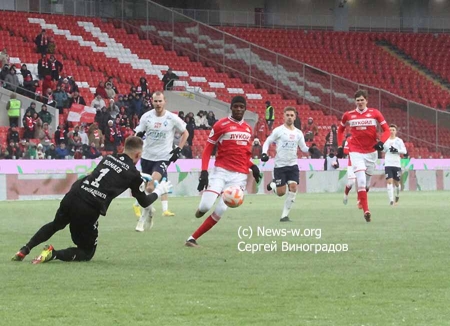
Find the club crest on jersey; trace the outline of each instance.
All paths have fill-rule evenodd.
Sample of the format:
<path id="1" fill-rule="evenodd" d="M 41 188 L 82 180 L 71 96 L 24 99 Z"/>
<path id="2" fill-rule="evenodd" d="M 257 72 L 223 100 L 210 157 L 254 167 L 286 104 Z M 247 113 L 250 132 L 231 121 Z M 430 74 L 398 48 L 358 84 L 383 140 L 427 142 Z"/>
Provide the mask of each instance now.
<path id="1" fill-rule="evenodd" d="M 294 134 L 290 134 L 289 137 L 289 139 L 294 140 L 296 135 Z"/>
<path id="2" fill-rule="evenodd" d="M 163 126 L 167 126 L 168 124 L 167 120 L 165 120 L 163 124 L 165 125 Z"/>
<path id="3" fill-rule="evenodd" d="M 214 135 L 214 129 L 211 129 L 211 131 L 209 135 L 209 138 L 212 138 Z"/>

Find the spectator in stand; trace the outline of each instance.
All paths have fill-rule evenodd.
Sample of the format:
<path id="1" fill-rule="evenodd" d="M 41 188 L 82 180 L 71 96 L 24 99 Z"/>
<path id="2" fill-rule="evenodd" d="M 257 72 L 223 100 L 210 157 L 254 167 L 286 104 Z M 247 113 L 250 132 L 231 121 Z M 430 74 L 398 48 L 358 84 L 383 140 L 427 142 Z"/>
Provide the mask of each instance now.
<path id="1" fill-rule="evenodd" d="M 79 92 L 79 88 L 77 84 L 76 83 L 75 78 L 73 76 L 69 76 L 66 78 L 68 78 L 68 82 L 70 85 L 73 93 L 75 91 Z"/>
<path id="2" fill-rule="evenodd" d="M 105 85 L 103 81 L 100 81 L 96 89 L 96 95 L 100 95 L 102 99 L 107 99 L 108 97 L 106 90 Z"/>
<path id="3" fill-rule="evenodd" d="M 28 111 L 31 112 L 31 116 L 33 116 L 33 114 L 37 112 L 36 109 L 36 104 L 35 102 L 31 102 L 29 107 L 26 110 L 24 114 L 26 115 Z"/>
<path id="4" fill-rule="evenodd" d="M 66 92 L 62 89 L 61 90 L 61 86 L 57 86 L 55 92 L 54 91 L 53 96 L 55 103 L 55 107 L 58 109 L 59 113 L 59 114 L 63 114 L 63 109 L 67 107 L 69 97 L 68 96 Z"/>
<path id="5" fill-rule="evenodd" d="M 123 142 L 129 137 L 134 135 L 134 131 L 131 128 L 130 124 L 127 124 L 123 133 Z"/>
<path id="6" fill-rule="evenodd" d="M 133 129 L 137 126 L 139 125 L 139 118 L 137 114 L 134 114 L 131 119 L 130 121 L 130 125 L 131 125 Z"/>
<path id="7" fill-rule="evenodd" d="M 101 156 L 101 154 L 98 150 L 96 146 L 95 142 L 92 142 L 90 147 L 88 149 L 85 154 L 86 154 L 86 158 L 91 159 L 95 159 Z"/>
<path id="8" fill-rule="evenodd" d="M 41 106 L 41 111 L 39 112 L 39 116 L 44 124 L 45 123 L 46 123 L 50 125 L 52 121 L 52 114 L 48 111 L 46 103 Z"/>
<path id="9" fill-rule="evenodd" d="M 149 102 L 148 101 L 144 101 L 143 104 L 141 115 L 141 116 L 147 112 L 151 111 L 152 109 L 152 108 Z"/>
<path id="10" fill-rule="evenodd" d="M 119 92 L 114 82 L 114 77 L 110 76 L 110 78 L 109 76 L 107 82 L 111 83 L 112 87 L 112 88 L 116 94 L 119 94 Z"/>
<path id="11" fill-rule="evenodd" d="M 54 138 L 54 136 L 50 129 L 49 124 L 45 122 L 44 122 L 42 127 L 42 131 L 41 135 L 42 136 L 37 138 L 40 139 L 41 144 L 44 146 L 44 151 L 46 151 L 48 149 Z"/>
<path id="12" fill-rule="evenodd" d="M 318 129 L 315 123 L 314 122 L 312 117 L 309 117 L 308 120 L 307 124 L 305 124 L 302 131 L 303 131 L 305 139 L 305 141 L 313 141 L 315 136 L 318 134 Z"/>
<path id="13" fill-rule="evenodd" d="M 137 94 L 135 94 L 133 98 L 131 100 L 130 110 L 132 111 L 133 115 L 135 114 L 140 118 L 142 114 L 143 106 L 143 101 L 141 97 Z"/>
<path id="14" fill-rule="evenodd" d="M 60 124 L 54 134 L 55 143 L 58 147 L 61 143 L 67 144 L 68 140 L 67 131 L 65 128 L 64 124 Z"/>
<path id="15" fill-rule="evenodd" d="M 266 122 L 264 118 L 260 117 L 257 122 L 254 129 L 254 137 L 260 139 L 264 139 L 267 137 L 268 131 L 268 127 Z"/>
<path id="16" fill-rule="evenodd" d="M 335 170 L 339 168 L 339 161 L 336 155 L 337 147 L 335 151 L 335 148 L 331 146 L 329 148 L 329 154 L 325 157 L 324 164 L 324 170 L 327 171 L 331 171 Z"/>
<path id="17" fill-rule="evenodd" d="M 105 134 L 108 123 L 108 122 L 111 118 L 111 117 L 106 107 L 101 108 L 103 109 L 97 111 L 95 118 L 95 122 L 99 123 L 98 124 L 99 129 L 101 130 L 103 134 Z"/>
<path id="18" fill-rule="evenodd" d="M 207 115 L 207 123 L 210 128 L 208 129 L 211 129 L 217 121 L 217 120 L 213 111 L 209 111 Z"/>
<path id="19" fill-rule="evenodd" d="M 183 120 L 184 122 L 185 120 L 185 116 L 184 111 L 179 111 L 178 114 L 179 118 Z"/>
<path id="20" fill-rule="evenodd" d="M 310 154 L 310 158 L 312 159 L 316 159 L 323 158 L 323 156 L 322 152 L 318 149 L 316 144 L 314 143 L 312 143 L 308 151 Z"/>
<path id="21" fill-rule="evenodd" d="M 62 79 L 61 83 L 58 83 L 61 88 L 66 94 L 70 94 L 73 93 L 74 89 L 72 83 L 70 83 L 68 77 L 67 79 L 66 77 Z"/>
<path id="22" fill-rule="evenodd" d="M 149 92 L 148 83 L 145 77 L 141 77 L 139 82 L 139 86 L 137 88 L 137 93 L 148 95 L 149 95 Z"/>
<path id="23" fill-rule="evenodd" d="M 111 151 L 116 152 L 117 148 L 116 147 L 116 131 L 113 120 L 109 120 L 108 123 L 107 127 L 105 131 L 105 140 L 104 142 L 106 151 Z"/>
<path id="24" fill-rule="evenodd" d="M 40 34 L 37 35 L 35 39 L 35 43 L 37 47 L 37 52 L 43 54 L 41 55 L 45 55 L 48 51 L 49 40 L 45 29 L 43 29 Z"/>
<path id="25" fill-rule="evenodd" d="M 262 147 L 260 142 L 258 138 L 255 138 L 252 145 L 252 152 L 251 157 L 256 159 L 260 159 L 262 154 Z"/>
<path id="26" fill-rule="evenodd" d="M 271 102 L 266 100 L 265 105 L 266 103 L 265 119 L 267 123 L 269 131 L 271 131 L 273 127 L 273 125 L 275 118 L 275 114 L 274 109 L 271 105 Z"/>
<path id="27" fill-rule="evenodd" d="M 81 140 L 78 134 L 73 134 L 73 136 L 68 138 L 68 146 L 69 155 L 71 156 L 75 156 L 75 154 L 77 151 L 77 150 L 81 149 L 83 144 L 82 145 Z"/>
<path id="28" fill-rule="evenodd" d="M 0 146 L 0 159 L 5 159 L 5 158 L 7 154 L 6 149 L 5 150 L 1 144 Z"/>
<path id="29" fill-rule="evenodd" d="M 208 123 L 206 116 L 206 112 L 201 110 L 200 110 L 195 118 L 195 121 L 196 129 L 201 129 L 206 130 L 211 129 Z"/>
<path id="30" fill-rule="evenodd" d="M 10 59 L 6 46 L 0 53 L 0 68 L 1 68 L 6 65 L 8 65 L 9 67 Z"/>
<path id="31" fill-rule="evenodd" d="M 52 78 L 50 74 L 49 74 L 45 76 L 44 79 L 42 83 L 42 89 L 45 90 L 46 93 L 48 89 L 49 89 L 53 91 L 55 88 L 55 84 L 52 80 Z"/>
<path id="32" fill-rule="evenodd" d="M 52 89 L 48 88 L 47 88 L 44 96 L 43 103 L 47 104 L 47 106 L 55 107 L 56 105 L 56 101 L 55 103 Z"/>
<path id="33" fill-rule="evenodd" d="M 95 144 L 95 148 L 101 148 L 103 147 L 104 139 L 102 131 L 100 130 L 98 125 L 97 123 L 93 123 L 89 128 L 88 138 L 90 144 L 94 143 Z"/>
<path id="34" fill-rule="evenodd" d="M 186 130 L 188 130 L 189 134 L 188 138 L 187 139 L 187 143 L 190 145 L 188 146 L 192 146 L 193 142 L 194 134 L 196 127 L 195 122 L 193 116 L 190 115 L 193 113 L 188 113 L 188 114 L 185 118 L 186 126 Z"/>
<path id="35" fill-rule="evenodd" d="M 36 152 L 37 157 L 36 158 L 40 160 L 45 159 L 45 152 L 44 148 L 42 144 L 38 144 L 37 147 L 37 154 Z"/>
<path id="36" fill-rule="evenodd" d="M 116 104 L 120 109 L 125 108 L 125 111 L 127 111 L 128 107 L 128 102 L 124 101 L 124 99 L 123 95 L 119 94 L 121 95 L 118 95 L 118 101 L 117 99 Z"/>
<path id="37" fill-rule="evenodd" d="M 137 90 L 135 86 L 131 86 L 130 89 L 130 93 L 128 95 L 129 100 L 130 100 L 136 96 L 137 92 Z"/>
<path id="38" fill-rule="evenodd" d="M 50 36 L 48 39 L 48 50 L 47 50 L 49 54 L 53 54 L 56 53 L 56 44 L 54 39 L 55 38 Z"/>
<path id="39" fill-rule="evenodd" d="M 9 65 L 4 65 L 1 70 L 0 75 L 0 80 L 4 81 L 6 77 L 9 73 L 9 67 L 10 69 Z"/>
<path id="40" fill-rule="evenodd" d="M 43 133 L 43 123 L 39 116 L 37 112 L 36 112 L 32 115 L 34 127 L 34 134 L 32 138 L 35 139 L 40 139 Z"/>
<path id="41" fill-rule="evenodd" d="M 97 111 L 103 109 L 101 108 L 106 107 L 106 103 L 105 102 L 100 94 L 96 93 L 95 96 L 95 97 L 91 103 L 91 107 L 95 108 Z"/>
<path id="42" fill-rule="evenodd" d="M 337 139 L 337 127 L 334 123 L 331 127 L 331 129 L 328 133 L 325 139 L 326 141 L 324 149 L 324 155 L 328 155 L 331 149 L 334 149 L 334 154 L 336 154 L 338 146 Z"/>
<path id="43" fill-rule="evenodd" d="M 192 159 L 193 157 L 192 150 L 190 146 L 189 146 L 186 142 L 182 149 L 181 154 L 185 159 Z"/>
<path id="44" fill-rule="evenodd" d="M 165 74 L 162 79 L 164 87 L 163 89 L 166 90 L 172 90 L 174 81 L 179 79 L 179 77 L 171 70 L 173 69 L 169 67 L 169 68 Z"/>
<path id="45" fill-rule="evenodd" d="M 63 142 L 62 142 L 58 145 L 60 146 L 56 148 L 56 159 L 65 159 L 69 156 L 69 152 L 67 148 L 66 149 L 66 144 Z"/>
<path id="46" fill-rule="evenodd" d="M 9 144 L 12 140 L 13 143 L 19 143 L 20 139 L 19 133 L 15 124 L 12 124 L 8 130 L 7 135 L 7 141 Z"/>
<path id="47" fill-rule="evenodd" d="M 31 142 L 28 144 L 28 148 L 25 154 L 25 158 L 28 159 L 36 159 L 37 157 L 37 144 L 33 143 L 35 142 Z"/>
<path id="48" fill-rule="evenodd" d="M 115 119 L 117 115 L 118 115 L 120 111 L 118 106 L 115 103 L 114 99 L 109 99 L 109 101 L 108 105 L 107 110 L 109 114 L 111 119 Z"/>
<path id="49" fill-rule="evenodd" d="M 51 75 L 51 68 L 50 70 L 51 65 L 50 62 L 45 54 L 43 54 L 41 58 L 41 59 L 38 60 L 37 69 L 38 67 L 38 75 L 39 79 L 43 80 L 45 76 L 50 75 Z"/>
<path id="50" fill-rule="evenodd" d="M 33 82 L 33 77 L 30 71 L 30 70 L 27 69 L 27 65 L 26 64 L 22 64 L 20 72 L 23 78 L 23 86 L 26 88 L 31 86 Z"/>
<path id="51" fill-rule="evenodd" d="M 53 81 L 59 81 L 61 72 L 62 72 L 63 68 L 63 64 L 59 61 L 58 61 L 54 55 L 51 55 L 49 61 L 50 65 L 49 68 L 51 77 Z"/>
<path id="52" fill-rule="evenodd" d="M 34 80 L 32 85 L 30 88 L 30 92 L 32 95 L 30 97 L 38 101 L 42 101 L 42 97 L 43 93 L 41 85 L 39 80 Z"/>
<path id="53" fill-rule="evenodd" d="M 125 125 L 129 124 L 128 118 L 125 107 L 121 107 L 119 113 L 119 114 L 115 117 L 120 119 L 120 125 L 123 126 L 127 126 Z"/>
<path id="54" fill-rule="evenodd" d="M 118 119 L 114 122 L 115 134 L 116 132 L 115 139 L 115 143 L 116 151 L 117 153 L 117 149 L 124 143 L 123 133 L 122 132 L 122 127 L 120 126 L 120 119 Z M 119 122 L 117 121 L 118 120 L 119 120 Z"/>
<path id="55" fill-rule="evenodd" d="M 78 134 L 80 138 L 82 144 L 84 145 L 88 145 L 89 143 L 88 136 L 86 132 L 87 127 L 86 124 L 82 123 L 80 128 L 78 132 Z"/>
<path id="56" fill-rule="evenodd" d="M 106 87 L 105 91 L 107 95 L 108 96 L 104 99 L 113 99 L 114 101 L 116 94 L 113 88 L 112 89 L 112 84 L 109 82 L 106 83 Z"/>
<path id="57" fill-rule="evenodd" d="M 56 159 L 57 154 L 56 153 L 56 148 L 54 143 L 51 143 L 49 147 L 45 152 L 45 155 L 47 159 Z"/>
<path id="58" fill-rule="evenodd" d="M 17 75 L 16 74 L 16 70 L 15 66 L 11 66 L 9 70 L 9 74 L 7 74 L 5 78 L 5 82 L 8 83 L 3 87 L 14 92 L 16 92 L 17 88 L 19 85 L 19 80 Z"/>
<path id="59" fill-rule="evenodd" d="M 6 153 L 5 159 L 18 159 L 22 158 L 22 151 L 21 151 L 19 146 L 18 143 L 16 143 L 12 141 L 10 141 L 8 146 L 6 149 Z"/>
<path id="60" fill-rule="evenodd" d="M 16 98 L 16 93 L 11 93 L 10 95 L 10 99 L 7 104 L 6 107 L 8 113 L 9 123 L 11 127 L 13 125 L 18 126 L 19 121 L 21 106 L 21 101 Z"/>
<path id="61" fill-rule="evenodd" d="M 68 107 L 70 108 L 72 105 L 74 103 L 86 106 L 86 103 L 83 97 L 79 95 L 79 93 L 78 91 L 74 91 L 72 96 L 69 100 L 69 103 Z"/>
<path id="62" fill-rule="evenodd" d="M 294 127 L 300 130 L 302 129 L 301 126 L 301 122 L 299 114 L 297 110 L 295 112 L 296 117 L 294 121 Z"/>
<path id="63" fill-rule="evenodd" d="M 24 156 L 28 153 L 29 141 L 28 143 L 27 139 L 23 138 L 20 143 L 18 143 L 19 148 L 22 154 L 22 157 L 26 157 Z"/>

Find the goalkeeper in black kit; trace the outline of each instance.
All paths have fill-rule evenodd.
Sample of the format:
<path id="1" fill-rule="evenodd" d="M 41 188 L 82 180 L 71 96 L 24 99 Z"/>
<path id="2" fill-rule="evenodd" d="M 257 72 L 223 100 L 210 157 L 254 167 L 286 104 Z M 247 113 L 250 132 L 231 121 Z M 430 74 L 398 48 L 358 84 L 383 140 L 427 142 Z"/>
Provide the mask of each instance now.
<path id="1" fill-rule="evenodd" d="M 123 154 L 108 155 L 102 160 L 91 174 L 75 182 L 62 200 L 53 221 L 41 227 L 39 231 L 13 256 L 12 261 L 22 261 L 34 247 L 49 240 L 55 233 L 69 225 L 72 241 L 77 246 L 57 251 L 52 245 L 46 245 L 41 254 L 32 261 L 33 265 L 53 260 L 72 261 L 90 261 L 96 252 L 98 232 L 98 220 L 100 215 L 105 215 L 112 200 L 129 188 L 131 189 L 132 196 L 136 198 L 147 214 L 151 214 L 150 205 L 160 196 L 169 192 L 171 184 L 165 181 L 161 182 L 151 194 L 145 194 L 147 184 L 135 166 L 141 157 L 143 144 L 142 138 L 132 136 L 126 139 Z"/>

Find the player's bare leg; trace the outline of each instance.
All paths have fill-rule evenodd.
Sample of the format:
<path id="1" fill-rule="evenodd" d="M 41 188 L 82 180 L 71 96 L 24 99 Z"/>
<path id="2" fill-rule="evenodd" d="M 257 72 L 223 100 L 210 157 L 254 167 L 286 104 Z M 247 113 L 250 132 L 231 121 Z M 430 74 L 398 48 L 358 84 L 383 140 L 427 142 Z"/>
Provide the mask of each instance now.
<path id="1" fill-rule="evenodd" d="M 292 206 L 295 201 L 296 196 L 297 192 L 297 183 L 294 181 L 288 181 L 288 189 L 287 194 L 282 213 L 280 220 L 280 222 L 288 222 L 292 221 L 288 218 Z M 286 192 L 286 186 L 282 186 L 284 187 L 277 187 L 277 195 L 280 196 L 284 195 Z M 283 188 L 282 190 L 279 188 Z"/>
<path id="2" fill-rule="evenodd" d="M 186 240 L 185 245 L 189 247 L 199 247 L 196 240 L 202 235 L 208 231 L 219 221 L 221 216 L 225 211 L 227 207 L 223 201 L 219 193 L 211 190 L 207 190 L 203 192 L 201 200 L 198 208 L 195 214 L 196 217 L 199 218 L 203 216 L 211 209 L 219 195 L 219 200 L 215 210 L 190 237 Z"/>
<path id="3" fill-rule="evenodd" d="M 369 210 L 368 203 L 367 193 L 366 188 L 366 175 L 365 170 L 357 170 L 359 171 L 355 171 L 358 187 L 358 194 L 359 202 L 362 207 L 364 213 L 364 217 L 367 223 L 371 221 L 371 214 Z"/>
<path id="4" fill-rule="evenodd" d="M 387 189 L 389 201 L 390 205 L 393 206 L 394 204 L 394 193 L 393 184 L 393 180 L 394 179 L 390 178 L 388 179 L 387 180 Z"/>
<path id="5" fill-rule="evenodd" d="M 400 182 L 395 180 L 394 179 L 395 193 L 395 204 L 397 204 L 399 200 L 400 188 Z"/>
<path id="6" fill-rule="evenodd" d="M 348 195 L 350 191 L 355 183 L 355 178 L 348 178 L 347 183 L 345 187 L 344 193 L 343 204 L 346 205 L 347 205 L 348 201 Z"/>

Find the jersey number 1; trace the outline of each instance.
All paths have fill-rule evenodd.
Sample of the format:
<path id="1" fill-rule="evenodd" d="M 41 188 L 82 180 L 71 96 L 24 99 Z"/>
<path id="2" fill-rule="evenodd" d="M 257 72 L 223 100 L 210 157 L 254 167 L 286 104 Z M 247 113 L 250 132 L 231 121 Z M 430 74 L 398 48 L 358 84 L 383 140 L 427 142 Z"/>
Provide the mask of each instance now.
<path id="1" fill-rule="evenodd" d="M 99 176 L 91 182 L 91 186 L 98 188 L 100 185 L 99 183 L 101 180 L 110 170 L 109 168 L 103 168 L 105 169 L 101 169 L 100 172 Z"/>

